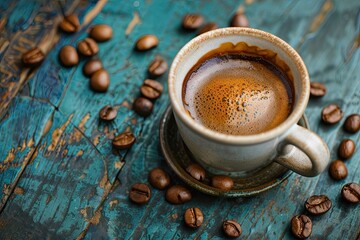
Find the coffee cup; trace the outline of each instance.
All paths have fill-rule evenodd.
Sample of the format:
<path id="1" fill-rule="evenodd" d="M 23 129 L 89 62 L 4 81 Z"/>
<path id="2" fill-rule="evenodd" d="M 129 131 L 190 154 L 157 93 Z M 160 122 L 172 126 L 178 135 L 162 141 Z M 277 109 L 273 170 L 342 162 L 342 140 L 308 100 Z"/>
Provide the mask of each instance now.
<path id="1" fill-rule="evenodd" d="M 325 142 L 315 133 L 296 124 L 304 113 L 309 99 L 310 85 L 309 76 L 305 64 L 297 52 L 283 40 L 269 33 L 260 30 L 248 28 L 224 28 L 205 33 L 193 39 L 184 46 L 179 52 L 172 63 L 168 80 L 168 89 L 173 112 L 180 135 L 195 161 L 212 173 L 233 176 L 240 176 L 249 175 L 265 167 L 274 161 L 304 176 L 315 176 L 321 173 L 329 163 L 329 150 Z M 291 73 L 292 77 L 294 96 L 292 109 L 288 117 L 276 127 L 266 131 L 250 135 L 235 135 L 227 134 L 213 130 L 194 120 L 185 108 L 183 100 L 183 87 L 186 76 L 192 67 L 207 53 L 217 48 L 224 43 L 242 43 L 275 53 L 280 60 L 285 63 Z"/>

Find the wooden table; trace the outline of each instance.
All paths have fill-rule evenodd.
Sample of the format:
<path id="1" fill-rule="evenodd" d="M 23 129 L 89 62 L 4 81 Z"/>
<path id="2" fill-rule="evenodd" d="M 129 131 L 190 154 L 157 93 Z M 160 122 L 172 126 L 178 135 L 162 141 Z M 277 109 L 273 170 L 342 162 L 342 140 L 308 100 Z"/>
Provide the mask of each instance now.
<path id="1" fill-rule="evenodd" d="M 193 201 L 177 206 L 168 204 L 165 200 L 163 191 L 153 190 L 153 196 L 148 204 L 139 206 L 128 201 L 129 186 L 136 182 L 146 182 L 148 171 L 160 165 L 170 172 L 173 183 L 182 183 L 166 165 L 159 148 L 158 133 L 159 121 L 170 100 L 166 92 L 156 101 L 154 113 L 147 118 L 140 117 L 131 110 L 132 101 L 139 95 L 139 88 L 147 75 L 147 66 L 156 55 L 161 55 L 170 63 L 181 47 L 197 34 L 182 31 L 180 26 L 183 15 L 190 12 L 201 12 L 208 21 L 216 21 L 220 27 L 227 27 L 230 16 L 239 9 L 245 12 L 252 26 L 275 34 L 291 44 L 302 56 L 308 68 L 312 80 L 325 83 L 328 89 L 327 96 L 317 100 L 311 100 L 306 111 L 312 129 L 325 139 L 331 151 L 331 158 L 336 160 L 338 143 L 345 138 L 350 138 L 359 143 L 360 133 L 348 134 L 343 131 L 342 125 L 345 119 L 333 126 L 326 126 L 320 123 L 320 111 L 326 104 L 338 103 L 346 115 L 360 112 L 360 1 L 323 0 L 319 1 L 274 0 L 218 1 L 153 0 L 125 1 L 87 1 L 6 0 L 0 2 L 0 187 L 0 239 L 72 239 L 76 238 L 97 239 L 216 239 L 224 237 L 220 228 L 223 219 L 236 219 L 242 224 L 243 239 L 292 239 L 288 224 L 293 215 L 304 213 L 304 201 L 313 194 L 327 194 L 333 202 L 333 208 L 323 216 L 313 217 L 313 232 L 310 239 L 360 239 L 360 205 L 347 205 L 340 198 L 340 189 L 347 182 L 360 182 L 360 150 L 346 164 L 350 173 L 344 181 L 333 181 L 326 171 L 318 177 L 308 178 L 294 174 L 276 188 L 255 197 L 231 199 L 211 197 L 193 190 Z M 100 57 L 111 76 L 111 85 L 107 94 L 95 93 L 89 89 L 88 79 L 82 74 L 83 58 L 78 66 L 66 69 L 59 64 L 58 52 L 66 44 L 74 45 L 87 36 L 91 25 L 100 23 L 107 24 L 113 27 L 114 33 L 112 40 L 100 44 Z M 38 69 L 32 70 L 21 67 L 20 61 L 22 53 L 36 45 L 48 53 L 46 59 Z M 113 135 L 129 128 L 137 135 L 136 144 L 128 151 L 113 151 L 111 144 Z M 63 13 L 68 14 L 74 12 L 79 15 L 83 28 L 74 35 L 66 35 L 58 31 L 57 27 Z M 185 209 L 192 206 L 201 207 L 205 216 L 204 223 L 197 231 L 184 226 L 182 216 Z M 133 50 L 134 43 L 139 36 L 147 33 L 156 34 L 160 40 L 159 46 L 151 51 L 139 53 Z M 99 121 L 98 110 L 106 104 L 112 104 L 118 108 L 118 116 L 114 122 L 107 124 Z M 165 75 L 157 79 L 167 88 Z"/>

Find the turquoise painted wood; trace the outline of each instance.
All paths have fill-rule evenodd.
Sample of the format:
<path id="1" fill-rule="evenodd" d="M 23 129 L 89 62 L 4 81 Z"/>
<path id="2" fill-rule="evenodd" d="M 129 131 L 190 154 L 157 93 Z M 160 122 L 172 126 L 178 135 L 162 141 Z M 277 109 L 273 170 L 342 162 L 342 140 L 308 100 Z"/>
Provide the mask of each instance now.
<path id="1" fill-rule="evenodd" d="M 310 239 L 360 239 L 360 205 L 346 205 L 339 196 L 341 187 L 347 182 L 360 182 L 360 150 L 347 163 L 349 176 L 343 181 L 333 181 L 326 171 L 316 178 L 307 178 L 294 174 L 279 186 L 267 192 L 251 198 L 228 199 L 211 197 L 194 191 L 192 201 L 180 206 L 169 205 L 165 200 L 164 192 L 153 189 L 153 196 L 148 204 L 141 206 L 132 204 L 128 199 L 129 186 L 136 182 L 147 182 L 147 175 L 150 169 L 161 165 L 169 172 L 173 182 L 183 184 L 166 165 L 159 149 L 158 133 L 159 121 L 169 102 L 167 94 L 163 94 L 156 102 L 154 114 L 145 119 L 136 115 L 131 109 L 131 103 L 139 94 L 139 88 L 147 75 L 147 66 L 156 55 L 161 55 L 170 63 L 182 46 L 197 34 L 182 31 L 180 24 L 182 16 L 189 12 L 198 12 L 204 15 L 207 21 L 215 21 L 222 27 L 226 27 L 232 14 L 240 7 L 244 9 L 252 26 L 275 34 L 291 44 L 302 56 L 308 68 L 311 79 L 325 83 L 329 91 L 323 99 L 311 99 L 306 112 L 312 129 L 325 139 L 331 150 L 332 160 L 337 158 L 337 147 L 343 138 L 352 138 L 360 146 L 360 134 L 346 134 L 341 127 L 344 120 L 334 126 L 326 126 L 320 123 L 320 111 L 328 103 L 339 103 L 346 115 L 360 112 L 360 79 L 359 75 L 360 51 L 360 1 L 325 0 L 317 1 L 257 0 L 235 1 L 165 1 L 161 0 L 121 1 L 108 1 L 99 12 L 102 3 L 94 1 L 60 1 L 49 4 L 46 0 L 30 1 L 0 1 L 0 190 L 0 239 L 81 239 L 219 239 L 224 237 L 220 228 L 223 219 L 237 219 L 242 225 L 244 239 L 292 239 L 288 224 L 293 215 L 304 212 L 303 203 L 312 194 L 327 194 L 333 202 L 333 208 L 323 216 L 313 217 L 313 232 Z M 75 68 L 62 68 L 57 59 L 59 50 L 66 44 L 74 45 L 86 36 L 90 26 L 98 23 L 110 24 L 114 30 L 113 40 L 100 44 L 99 55 L 111 77 L 111 86 L 106 94 L 93 93 L 89 88 L 88 80 L 81 72 L 85 59 Z M 21 53 L 38 44 L 49 51 L 45 61 L 34 73 L 20 66 Z M 65 35 L 57 32 L 56 27 L 63 10 L 66 14 L 75 11 L 84 25 L 80 31 L 73 35 Z M 129 128 L 137 135 L 136 144 L 128 151 L 114 151 L 111 146 L 111 140 L 115 134 Z M 205 217 L 205 223 L 197 230 L 188 229 L 183 223 L 183 212 L 187 207 L 201 207 Z M 151 51 L 140 53 L 133 50 L 134 43 L 139 36 L 147 33 L 156 34 L 160 40 L 159 46 Z M 106 103 L 118 107 L 118 118 L 108 125 L 98 120 L 98 112 Z M 141 23 L 136 25 L 129 34 L 124 33 L 136 14 L 140 15 Z M 167 90 L 166 75 L 158 78 Z"/>

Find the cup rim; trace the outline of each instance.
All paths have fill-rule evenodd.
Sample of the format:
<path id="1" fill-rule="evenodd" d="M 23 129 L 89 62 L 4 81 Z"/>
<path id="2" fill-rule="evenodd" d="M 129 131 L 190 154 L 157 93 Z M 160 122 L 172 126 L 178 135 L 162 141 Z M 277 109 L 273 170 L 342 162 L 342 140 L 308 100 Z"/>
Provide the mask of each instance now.
<path id="1" fill-rule="evenodd" d="M 239 144 L 251 144 L 268 141 L 279 136 L 291 128 L 295 124 L 298 122 L 304 112 L 307 105 L 310 93 L 310 82 L 307 69 L 299 54 L 286 42 L 273 34 L 260 30 L 252 28 L 232 27 L 227 28 L 222 28 L 207 32 L 196 37 L 191 40 L 184 46 L 182 48 L 175 57 L 171 65 L 168 78 L 168 90 L 173 111 L 176 116 L 189 128 L 198 134 L 216 142 L 238 145 Z M 252 135 L 231 135 L 218 132 L 210 129 L 197 122 L 188 115 L 182 105 L 183 103 L 177 101 L 175 87 L 175 73 L 179 64 L 188 52 L 199 45 L 206 40 L 227 35 L 238 35 L 251 36 L 264 39 L 282 49 L 293 61 L 296 66 L 297 71 L 299 72 L 303 91 L 301 93 L 299 99 L 296 99 L 297 103 L 294 107 L 289 117 L 283 122 L 273 129 L 260 133 Z"/>

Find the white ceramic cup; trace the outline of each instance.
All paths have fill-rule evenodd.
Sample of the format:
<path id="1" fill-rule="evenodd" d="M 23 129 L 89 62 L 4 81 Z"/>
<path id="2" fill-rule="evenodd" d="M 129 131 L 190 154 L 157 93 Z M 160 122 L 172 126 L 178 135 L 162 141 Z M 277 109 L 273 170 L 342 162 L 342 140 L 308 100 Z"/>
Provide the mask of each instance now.
<path id="1" fill-rule="evenodd" d="M 307 70 L 300 56 L 294 49 L 281 39 L 269 33 L 255 29 L 247 28 L 224 28 L 205 33 L 191 40 L 179 51 L 172 64 L 169 75 L 168 82 L 169 94 L 173 111 L 180 135 L 196 161 L 215 174 L 235 175 L 239 176 L 249 174 L 266 166 L 274 161 L 304 176 L 315 176 L 322 172 L 328 164 L 330 155 L 327 145 L 319 136 L 296 124 L 304 113 L 308 102 L 310 89 L 310 82 Z M 244 42 L 251 46 L 255 46 L 275 52 L 289 67 L 293 75 L 295 99 L 292 112 L 285 121 L 273 129 L 254 135 L 239 136 L 220 133 L 207 128 L 194 120 L 185 110 L 182 99 L 182 87 L 186 75 L 202 56 L 226 42 L 231 42 L 235 44 L 239 42 Z"/>

